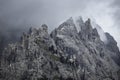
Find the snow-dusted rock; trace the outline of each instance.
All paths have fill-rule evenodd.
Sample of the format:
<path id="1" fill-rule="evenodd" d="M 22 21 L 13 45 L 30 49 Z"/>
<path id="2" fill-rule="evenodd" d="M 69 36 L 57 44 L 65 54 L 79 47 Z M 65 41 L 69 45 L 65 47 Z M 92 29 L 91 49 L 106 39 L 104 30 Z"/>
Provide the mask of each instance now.
<path id="1" fill-rule="evenodd" d="M 120 76 L 119 78 L 120 72 L 120 68 L 116 62 L 112 57 L 116 54 L 115 50 L 119 50 L 116 48 L 118 48 L 114 40 L 110 36 L 106 34 L 107 36 L 107 40 L 111 42 L 113 42 L 114 50 L 111 50 L 112 46 L 111 45 L 109 49 L 107 46 L 101 39 L 99 33 L 97 29 L 92 27 L 90 19 L 89 19 L 85 22 L 84 23 L 80 17 L 79 19 L 75 21 L 71 18 L 67 20 L 57 28 L 52 31 L 49 35 L 47 30 L 47 25 L 43 25 L 38 29 L 31 28 L 28 33 L 24 33 L 21 39 L 21 42 L 19 42 L 15 44 L 11 44 L 6 48 L 2 54 L 1 64 L 0 69 L 0 80 L 120 80 Z M 78 32 L 76 27 L 80 27 L 80 28 L 79 32 Z"/>

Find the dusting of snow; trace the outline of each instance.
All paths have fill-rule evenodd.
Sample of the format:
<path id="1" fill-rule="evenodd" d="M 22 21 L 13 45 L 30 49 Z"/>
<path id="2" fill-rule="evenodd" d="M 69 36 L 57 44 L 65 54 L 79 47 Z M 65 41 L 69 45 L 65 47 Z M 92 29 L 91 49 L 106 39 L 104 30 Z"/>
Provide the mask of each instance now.
<path id="1" fill-rule="evenodd" d="M 62 38 L 64 38 L 64 35 L 57 34 L 57 37 Z"/>
<path id="2" fill-rule="evenodd" d="M 61 29 L 61 31 L 65 29 L 63 26 Z"/>

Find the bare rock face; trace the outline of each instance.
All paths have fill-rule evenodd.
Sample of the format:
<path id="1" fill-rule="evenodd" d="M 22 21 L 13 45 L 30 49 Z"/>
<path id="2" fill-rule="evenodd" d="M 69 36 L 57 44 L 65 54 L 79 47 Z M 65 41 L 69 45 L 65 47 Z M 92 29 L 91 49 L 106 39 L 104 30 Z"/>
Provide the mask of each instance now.
<path id="1" fill-rule="evenodd" d="M 117 43 L 114 39 L 109 33 L 105 33 L 108 41 L 107 42 L 106 44 L 109 50 L 116 53 L 120 53 L 118 46 L 117 48 Z"/>
<path id="2" fill-rule="evenodd" d="M 117 48 L 117 43 L 114 39 L 109 33 L 105 33 L 106 37 L 107 37 L 107 41 L 106 45 L 107 49 L 108 49 L 112 52 L 114 52 L 114 54 L 111 54 L 114 61 L 119 65 L 120 65 L 120 61 L 119 63 L 120 59 L 120 52 L 118 46 Z"/>
<path id="3" fill-rule="evenodd" d="M 38 29 L 30 28 L 30 29 L 28 33 L 24 33 L 22 37 L 21 38 L 21 42 L 19 42 L 15 44 L 10 44 L 3 52 L 1 56 L 0 76 L 0 80 L 120 80 L 120 71 L 118 63 L 118 61 L 114 60 L 113 57 L 115 58 L 114 54 L 116 54 L 116 52 L 107 47 L 105 43 L 101 40 L 98 32 L 97 29 L 93 28 L 92 27 L 90 19 L 89 18 L 86 22 L 82 22 L 81 17 L 79 21 L 78 19 L 79 26 L 81 30 L 78 32 L 76 28 L 76 26 L 73 19 L 71 17 L 57 28 L 50 33 L 52 34 L 48 34 L 48 29 L 47 25 L 43 25 Z M 113 45 L 116 49 L 119 48 L 115 45 Z"/>

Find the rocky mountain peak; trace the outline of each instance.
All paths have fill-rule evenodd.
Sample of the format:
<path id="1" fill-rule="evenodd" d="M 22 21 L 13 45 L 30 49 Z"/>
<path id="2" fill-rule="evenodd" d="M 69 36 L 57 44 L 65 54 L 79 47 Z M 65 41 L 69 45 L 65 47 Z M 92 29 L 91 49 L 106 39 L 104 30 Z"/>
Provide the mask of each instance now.
<path id="1" fill-rule="evenodd" d="M 44 23 L 41 27 L 43 31 L 44 30 L 46 32 L 48 32 L 48 26 L 45 24 Z"/>
<path id="2" fill-rule="evenodd" d="M 92 31 L 91 19 L 90 21 L 89 17 L 87 21 L 85 21 L 85 26 L 82 30 L 88 31 Z"/>
<path id="3" fill-rule="evenodd" d="M 65 22 L 69 24 L 73 24 L 73 18 L 71 16 L 70 18 L 65 21 Z"/>
<path id="4" fill-rule="evenodd" d="M 69 36 L 70 37 L 70 36 L 75 36 L 77 34 L 77 30 L 72 17 L 71 17 L 67 20 L 64 22 L 59 27 L 52 31 L 51 36 L 55 37 L 56 36 L 60 38 L 63 38 Z M 53 36 L 54 35 L 54 36 Z"/>
<path id="5" fill-rule="evenodd" d="M 86 21 L 84 22 L 86 23 L 80 22 L 81 26 L 80 24 L 81 29 L 79 33 L 79 35 L 82 40 L 89 41 L 93 41 L 100 40 L 100 37 L 98 32 L 97 29 L 92 27 L 92 24 L 90 19 L 89 19 Z"/>
<path id="6" fill-rule="evenodd" d="M 107 48 L 106 44 L 99 38 L 99 34 L 96 28 L 92 28 L 90 19 L 89 19 L 84 23 L 80 18 L 78 21 L 81 28 L 81 31 L 77 32 L 76 25 L 73 19 L 71 18 L 64 22 L 57 28 L 52 31 L 50 35 L 47 30 L 48 30 L 46 25 L 42 25 L 39 29 L 31 28 L 30 29 L 28 33 L 24 33 L 22 37 L 22 41 L 20 44 L 19 42 L 15 44 L 10 44 L 3 52 L 0 59 L 0 80 L 52 80 L 120 80 L 119 76 L 120 74 L 120 67 L 117 60 L 119 59 L 116 54 L 116 52 Z M 113 39 L 110 35 L 106 34 L 111 43 L 112 41 L 117 51 L 116 44 Z M 113 46 L 110 47 L 113 48 Z"/>
<path id="7" fill-rule="evenodd" d="M 88 24 L 91 24 L 91 21 L 89 17 L 88 20 L 84 23 Z"/>
<path id="8" fill-rule="evenodd" d="M 75 28 L 76 28 L 72 17 L 71 17 L 64 22 L 57 28 L 60 30 L 67 29 L 71 30 L 75 30 Z"/>

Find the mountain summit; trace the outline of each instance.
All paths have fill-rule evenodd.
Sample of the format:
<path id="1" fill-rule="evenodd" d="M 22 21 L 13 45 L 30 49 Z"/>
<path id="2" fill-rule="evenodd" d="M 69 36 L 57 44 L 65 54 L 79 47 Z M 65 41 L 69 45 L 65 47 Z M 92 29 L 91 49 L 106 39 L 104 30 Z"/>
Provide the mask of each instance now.
<path id="1" fill-rule="evenodd" d="M 103 41 L 101 40 L 101 36 L 99 32 L 99 29 L 95 28 L 92 27 L 91 20 L 89 19 L 85 22 L 81 19 L 83 18 L 78 18 L 78 20 L 74 21 L 71 17 L 60 25 L 60 26 L 52 31 L 50 35 L 48 32 L 48 28 L 46 24 L 42 25 L 39 29 L 31 28 L 30 29 L 28 33 L 24 33 L 21 38 L 20 42 L 19 42 L 15 44 L 9 44 L 9 46 L 8 47 L 4 49 L 3 53 L 1 54 L 0 65 L 0 80 L 120 80 L 120 62 L 119 64 L 120 58 L 120 53 L 116 42 L 112 36 L 108 33 L 104 33 L 108 42 L 107 44 Z M 79 27 L 79 32 L 76 27 Z"/>

